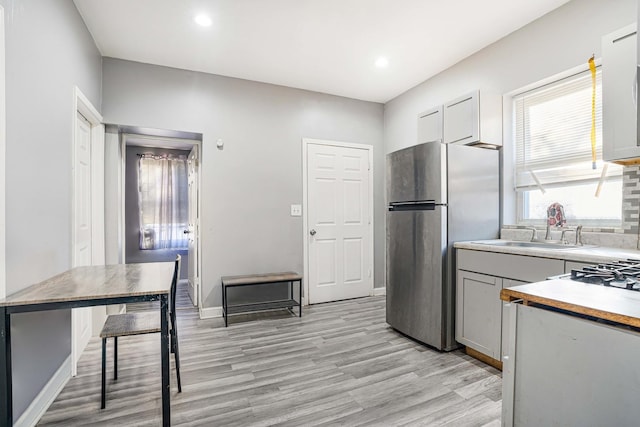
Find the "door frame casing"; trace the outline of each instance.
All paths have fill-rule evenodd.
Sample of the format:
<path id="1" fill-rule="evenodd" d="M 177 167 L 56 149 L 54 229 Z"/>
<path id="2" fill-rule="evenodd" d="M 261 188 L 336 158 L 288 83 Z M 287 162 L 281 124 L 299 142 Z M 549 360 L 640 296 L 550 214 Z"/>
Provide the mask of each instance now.
<path id="1" fill-rule="evenodd" d="M 72 164 L 75 168 L 75 161 L 77 141 L 76 142 L 77 114 L 79 113 L 90 123 L 91 165 L 91 246 L 91 265 L 103 265 L 105 261 L 104 208 L 104 128 L 102 116 L 78 87 L 74 86 L 73 90 L 72 129 Z M 72 168 L 71 190 L 71 237 L 70 254 L 71 266 L 75 267 L 74 262 L 75 244 L 76 240 L 75 231 L 75 173 Z M 72 308 L 71 346 L 72 376 L 77 375 L 77 356 L 78 351 L 74 334 L 76 327 L 77 318 Z M 91 309 L 93 314 L 95 310 Z"/>
<path id="2" fill-rule="evenodd" d="M 0 5 L 0 170 L 6 171 L 6 111 L 5 70 L 5 39 L 4 16 L 4 8 Z M 0 299 L 6 296 L 6 237 L 5 197 L 6 185 L 6 181 L 5 172 L 0 174 Z"/>
<path id="3" fill-rule="evenodd" d="M 195 279 L 193 284 L 194 288 L 193 292 L 195 301 L 193 305 L 201 311 L 201 293 L 200 259 L 201 255 L 200 222 L 201 215 L 200 214 L 201 208 L 200 191 L 201 173 L 200 168 L 202 143 L 194 144 L 194 145 L 189 155 L 189 160 L 193 151 L 195 150 L 195 161 L 196 189 L 195 193 L 196 203 L 196 220 L 194 224 L 194 229 L 192 232 L 195 236 L 196 243 L 195 248 L 196 255 L 195 260 L 191 260 L 191 254 L 189 254 L 188 262 L 195 262 Z M 188 202 L 189 204 L 189 219 L 191 219 L 191 207 L 192 201 L 189 194 Z M 189 270 L 187 276 L 189 280 Z M 192 286 L 190 282 L 188 286 Z"/>
<path id="4" fill-rule="evenodd" d="M 368 192 L 369 198 L 369 208 L 368 208 L 370 240 L 367 252 L 370 260 L 371 277 L 370 284 L 369 295 L 373 297 L 375 288 L 374 277 L 374 221 L 373 198 L 373 176 L 374 172 L 373 161 L 373 146 L 365 144 L 326 140 L 307 138 L 302 138 L 302 156 L 303 200 L 302 204 L 303 220 L 303 271 L 304 283 L 303 290 L 304 296 L 302 299 L 304 306 L 309 305 L 309 251 L 308 198 L 308 146 L 312 144 L 317 145 L 366 150 L 368 155 L 368 164 L 369 186 Z"/>
<path id="5" fill-rule="evenodd" d="M 203 306 L 202 301 L 202 281 L 201 277 L 202 271 L 202 236 L 200 224 L 202 213 L 201 196 L 203 192 L 202 169 L 203 135 L 180 131 L 174 131 L 118 125 L 119 145 L 119 161 L 118 200 L 119 206 L 118 213 L 119 251 L 120 263 L 126 263 L 126 208 L 125 204 L 126 184 L 126 149 L 128 145 L 145 146 L 152 148 L 185 149 L 184 145 L 190 145 L 190 149 L 197 145 L 198 149 L 197 182 L 198 205 L 197 212 L 198 216 L 197 237 L 196 291 L 198 296 L 196 305 L 202 318 L 206 317 L 202 315 Z M 148 141 L 148 145 L 142 142 L 144 140 Z M 137 141 L 132 144 L 131 139 Z"/>

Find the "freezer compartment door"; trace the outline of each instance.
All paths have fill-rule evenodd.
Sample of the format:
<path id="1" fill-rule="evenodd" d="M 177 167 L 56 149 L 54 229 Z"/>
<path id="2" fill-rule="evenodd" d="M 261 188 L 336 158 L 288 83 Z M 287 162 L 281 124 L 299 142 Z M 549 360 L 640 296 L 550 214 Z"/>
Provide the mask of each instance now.
<path id="1" fill-rule="evenodd" d="M 439 349 L 443 349 L 445 332 L 443 328 L 443 288 L 445 284 L 443 278 L 446 249 L 446 207 L 438 206 L 433 210 L 407 211 L 391 211 L 387 213 L 387 298 L 386 315 L 387 323 L 399 331 L 413 338 Z"/>
<path id="2" fill-rule="evenodd" d="M 446 154 L 447 146 L 438 142 L 430 142 L 403 149 L 387 155 L 388 203 L 414 201 L 430 201 L 436 204 L 447 204 L 446 196 L 447 192 L 446 183 Z"/>

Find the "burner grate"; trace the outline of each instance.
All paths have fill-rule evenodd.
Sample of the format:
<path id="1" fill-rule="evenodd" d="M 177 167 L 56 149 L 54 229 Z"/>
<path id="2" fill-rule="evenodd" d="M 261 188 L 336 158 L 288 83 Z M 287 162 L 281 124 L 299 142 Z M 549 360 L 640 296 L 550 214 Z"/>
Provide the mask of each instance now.
<path id="1" fill-rule="evenodd" d="M 602 263 L 580 269 L 572 269 L 570 278 L 577 281 L 632 290 L 636 291 L 640 291 L 640 260 L 630 259 L 623 261 L 619 261 L 608 263 Z"/>

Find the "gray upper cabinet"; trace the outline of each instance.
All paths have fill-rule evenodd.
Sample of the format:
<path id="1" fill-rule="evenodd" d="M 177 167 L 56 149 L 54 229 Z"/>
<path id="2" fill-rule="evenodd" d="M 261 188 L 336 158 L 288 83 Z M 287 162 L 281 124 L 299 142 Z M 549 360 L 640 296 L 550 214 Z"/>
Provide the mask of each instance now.
<path id="1" fill-rule="evenodd" d="M 637 69 L 637 27 L 635 23 L 602 37 L 602 90 L 603 112 L 603 160 L 624 164 L 635 164 L 640 156 L 640 149 L 638 145 L 636 107 L 638 74 Z"/>
<path id="2" fill-rule="evenodd" d="M 502 96 L 494 95 L 487 92 L 474 91 L 447 103 L 443 106 L 444 114 L 443 134 L 445 143 L 452 144 L 472 145 L 482 143 L 498 146 L 502 146 Z"/>
<path id="3" fill-rule="evenodd" d="M 443 119 L 442 106 L 439 106 L 418 114 L 418 144 L 436 141 L 442 142 L 443 138 Z"/>

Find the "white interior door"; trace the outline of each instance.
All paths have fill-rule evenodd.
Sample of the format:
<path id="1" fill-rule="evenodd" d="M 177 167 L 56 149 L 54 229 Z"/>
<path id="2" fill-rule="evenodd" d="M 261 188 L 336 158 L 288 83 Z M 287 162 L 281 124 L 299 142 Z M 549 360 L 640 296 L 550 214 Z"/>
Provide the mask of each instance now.
<path id="1" fill-rule="evenodd" d="M 309 304 L 359 297 L 369 296 L 373 289 L 372 266 L 373 262 L 370 195 L 370 171 L 369 150 L 350 147 L 310 143 L 307 148 L 307 190 L 308 260 Z"/>
<path id="2" fill-rule="evenodd" d="M 92 215 L 91 182 L 91 126 L 87 119 L 78 112 L 77 116 L 74 143 L 73 181 L 74 195 L 74 220 L 73 227 L 74 235 L 73 256 L 72 263 L 74 267 L 92 265 Z M 77 308 L 72 310 L 72 348 L 74 372 L 78 360 L 91 336 L 91 308 Z"/>
<path id="3" fill-rule="evenodd" d="M 198 201 L 198 167 L 199 163 L 198 152 L 198 146 L 194 145 L 189 155 L 188 162 L 188 192 L 189 214 L 188 237 L 188 293 L 192 301 L 194 306 L 198 306 L 199 282 L 198 249 L 199 224 Z"/>

